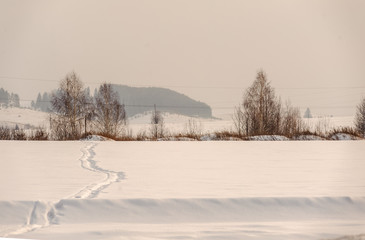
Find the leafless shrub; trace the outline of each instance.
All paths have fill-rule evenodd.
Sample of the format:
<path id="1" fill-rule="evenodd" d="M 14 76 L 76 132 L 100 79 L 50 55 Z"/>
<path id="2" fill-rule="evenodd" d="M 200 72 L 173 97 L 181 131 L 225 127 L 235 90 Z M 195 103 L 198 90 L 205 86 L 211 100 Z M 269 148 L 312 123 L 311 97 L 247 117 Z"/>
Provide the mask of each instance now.
<path id="1" fill-rule="evenodd" d="M 31 132 L 28 138 L 29 140 L 38 141 L 44 141 L 49 139 L 49 135 L 45 130 L 41 128 L 37 128 L 36 130 Z"/>
<path id="2" fill-rule="evenodd" d="M 200 139 L 200 137 L 195 137 L 190 135 L 186 133 L 177 133 L 170 136 L 170 138 L 171 141 L 199 141 Z"/>
<path id="3" fill-rule="evenodd" d="M 11 131 L 12 139 L 13 140 L 22 141 L 27 140 L 27 137 L 25 131 L 22 129 L 14 129 Z"/>
<path id="4" fill-rule="evenodd" d="M 126 128 L 122 131 L 124 132 L 118 136 L 114 138 L 111 139 L 114 139 L 116 141 L 135 141 L 137 140 L 135 136 L 134 138 L 132 131 Z"/>
<path id="5" fill-rule="evenodd" d="M 300 115 L 300 111 L 299 108 L 295 108 L 291 106 L 290 102 L 287 102 L 284 110 L 282 110 L 283 113 L 281 119 L 281 134 L 285 136 L 290 137 L 297 135 L 301 132 L 305 130 L 305 125 Z"/>
<path id="6" fill-rule="evenodd" d="M 328 135 L 328 134 L 331 129 L 331 119 L 329 117 L 325 116 L 318 119 L 317 123 L 315 125 L 315 129 L 314 131 L 321 135 L 325 135 L 324 136 Z"/>
<path id="7" fill-rule="evenodd" d="M 142 130 L 138 132 L 136 138 L 137 141 L 143 141 L 148 140 L 148 136 L 145 130 Z"/>
<path id="8" fill-rule="evenodd" d="M 242 136 L 235 132 L 224 130 L 226 131 L 218 131 L 214 132 L 215 138 L 217 140 L 233 140 L 237 141 L 239 140 L 243 140 Z"/>
<path id="9" fill-rule="evenodd" d="M 191 138 L 198 139 L 203 133 L 203 128 L 202 123 L 197 121 L 196 119 L 192 118 L 190 118 L 186 124 L 185 127 L 186 136 Z"/>
<path id="10" fill-rule="evenodd" d="M 365 98 L 363 98 L 363 99 L 359 105 L 357 106 L 357 110 L 355 118 L 355 128 L 358 133 L 359 134 L 363 136 L 361 137 L 365 137 Z"/>
<path id="11" fill-rule="evenodd" d="M 0 129 L 0 140 L 10 140 L 12 139 L 12 135 L 10 129 L 7 127 L 1 126 Z"/>
<path id="12" fill-rule="evenodd" d="M 18 127 L 11 129 L 7 127 L 0 127 L 0 140 L 18 140 L 16 141 L 25 140 L 48 140 L 48 134 L 45 130 L 40 128 L 32 131 L 28 132 L 28 134 L 23 130 L 25 129 L 21 129 Z"/>
<path id="13" fill-rule="evenodd" d="M 331 137 L 338 134 L 347 134 L 355 138 L 363 138 L 364 136 L 360 134 L 359 133 L 357 130 L 351 127 L 338 127 L 333 129 L 328 132 L 327 138 L 329 139 L 333 138 Z"/>
<path id="14" fill-rule="evenodd" d="M 137 139 L 132 136 L 128 135 L 122 135 L 122 136 L 115 139 L 117 141 L 136 141 Z"/>
<path id="15" fill-rule="evenodd" d="M 167 132 L 164 125 L 164 120 L 162 115 L 161 112 L 157 111 L 155 106 L 153 113 L 152 111 L 151 122 L 150 131 L 152 138 L 154 138 L 156 141 L 158 138 L 162 138 L 166 136 L 167 134 Z"/>

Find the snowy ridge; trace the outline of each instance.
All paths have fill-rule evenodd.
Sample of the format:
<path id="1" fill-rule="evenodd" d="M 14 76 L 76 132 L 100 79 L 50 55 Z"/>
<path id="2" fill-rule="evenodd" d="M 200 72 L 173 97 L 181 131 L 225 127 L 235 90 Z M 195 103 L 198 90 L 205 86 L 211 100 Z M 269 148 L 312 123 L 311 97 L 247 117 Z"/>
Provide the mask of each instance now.
<path id="1" fill-rule="evenodd" d="M 365 234 L 359 234 L 361 235 L 346 236 L 341 237 L 334 239 L 331 240 L 365 240 Z"/>
<path id="2" fill-rule="evenodd" d="M 13 235 L 19 235 L 37 230 L 38 229 L 47 227 L 53 224 L 57 224 L 56 217 L 58 215 L 64 215 L 58 211 L 63 208 L 63 200 L 56 202 L 29 201 L 9 202 L 0 202 L 0 224 L 11 224 L 17 226 L 4 230 L 0 229 L 0 235 L 5 237 Z M 86 142 L 85 147 L 81 149 L 83 154 L 79 160 L 83 169 L 104 174 L 107 177 L 102 181 L 90 184 L 78 192 L 78 193 L 66 198 L 88 199 L 97 197 L 100 192 L 115 182 L 118 182 L 125 178 L 125 174 L 122 172 L 117 172 L 104 169 L 99 167 L 93 159 L 95 155 L 94 148 L 97 144 L 96 142 Z M 9 220 L 9 216 L 11 216 L 11 222 L 2 222 L 3 219 Z"/>
<path id="3" fill-rule="evenodd" d="M 33 110 L 29 109 L 19 108 L 12 107 L 14 108 L 0 108 L 0 126 L 3 126 L 13 128 L 17 125 L 21 128 L 25 129 L 32 128 L 43 127 L 47 129 L 49 128 L 49 114 L 47 113 Z"/>
<path id="4" fill-rule="evenodd" d="M 74 200 L 61 200 L 62 209 L 56 209 L 60 213 L 58 221 L 61 223 L 99 222 L 99 221 L 131 223 L 170 223 L 193 222 L 233 222 L 274 221 L 336 219 L 360 219 L 365 220 L 365 198 L 335 197 L 323 197 L 321 198 L 247 198 L 225 199 L 133 199 L 111 200 L 96 199 Z M 100 216 L 107 216 L 101 220 Z"/>
<path id="5" fill-rule="evenodd" d="M 0 224 L 4 224 L 23 225 L 16 229 L 10 229 L 0 232 L 2 236 L 6 237 L 12 235 L 16 235 L 23 234 L 29 232 L 34 231 L 41 228 L 48 227 L 49 225 L 54 223 L 53 220 L 55 216 L 54 205 L 50 203 L 38 201 L 32 202 L 25 202 L 23 201 L 19 202 L 0 202 L 0 211 L 5 215 L 0 218 L 6 220 L 6 216 L 12 216 L 10 219 L 11 222 L 2 223 L 0 220 Z"/>
<path id="6" fill-rule="evenodd" d="M 40 202 L 0 202 L 0 218 L 4 219 L 3 210 L 12 216 L 13 223 L 21 224 L 26 223 L 28 229 L 21 229 L 11 234 L 16 234 L 53 224 L 71 224 L 107 222 L 124 223 L 171 223 L 198 222 L 202 223 L 217 222 L 267 222 L 309 220 L 344 220 L 365 221 L 365 198 L 335 197 L 320 197 L 318 198 L 247 198 L 225 199 L 127 199 L 115 200 L 93 199 L 64 199 L 54 205 Z M 26 219 L 18 212 L 25 207 L 30 217 Z M 46 210 L 51 206 L 55 207 L 53 211 Z M 57 211 L 57 215 L 52 214 Z"/>

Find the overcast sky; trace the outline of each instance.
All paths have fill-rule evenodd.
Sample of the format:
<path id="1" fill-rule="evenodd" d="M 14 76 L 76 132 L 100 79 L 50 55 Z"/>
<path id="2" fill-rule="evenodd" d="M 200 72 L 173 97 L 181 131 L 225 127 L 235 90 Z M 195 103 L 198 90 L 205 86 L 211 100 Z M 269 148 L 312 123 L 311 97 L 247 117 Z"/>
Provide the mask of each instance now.
<path id="1" fill-rule="evenodd" d="M 216 113 L 224 111 L 229 112 L 241 101 L 243 90 L 252 83 L 258 70 L 263 69 L 282 100 L 290 99 L 293 105 L 303 108 L 310 107 L 315 114 L 350 115 L 355 114 L 355 107 L 365 95 L 365 1 L 359 0 L 264 0 L 132 0 L 126 1 L 96 0 L 0 0 L 0 86 L 9 91 L 18 93 L 23 100 L 34 100 L 39 91 L 48 91 L 57 88 L 58 82 L 70 71 L 75 70 L 84 82 L 94 88 L 103 81 L 134 86 L 153 86 L 170 88 L 211 105 Z"/>

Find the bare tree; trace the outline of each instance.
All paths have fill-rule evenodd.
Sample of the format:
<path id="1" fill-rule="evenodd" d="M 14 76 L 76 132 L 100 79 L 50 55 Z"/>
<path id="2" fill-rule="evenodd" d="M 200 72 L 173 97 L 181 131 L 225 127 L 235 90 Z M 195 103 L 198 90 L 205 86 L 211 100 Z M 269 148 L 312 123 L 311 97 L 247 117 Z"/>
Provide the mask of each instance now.
<path id="1" fill-rule="evenodd" d="M 203 126 L 201 122 L 199 122 L 195 119 L 194 118 L 190 118 L 186 124 L 185 129 L 186 127 L 186 132 L 189 137 L 196 138 L 196 139 L 200 137 L 203 133 Z"/>
<path id="2" fill-rule="evenodd" d="M 257 74 L 256 79 L 248 90 L 245 92 L 242 103 L 236 110 L 234 117 L 235 126 L 239 134 L 252 135 L 272 134 L 276 134 L 280 132 L 281 106 L 281 101 L 275 96 L 275 92 L 268 81 L 265 73 L 261 69 Z"/>
<path id="3" fill-rule="evenodd" d="M 304 123 L 300 115 L 300 111 L 299 108 L 295 108 L 291 106 L 290 102 L 288 100 L 285 107 L 282 111 L 283 112 L 281 120 L 281 134 L 290 137 L 294 136 L 299 133 L 305 129 Z"/>
<path id="4" fill-rule="evenodd" d="M 164 125 L 164 120 L 162 114 L 158 111 L 156 109 L 156 105 L 154 105 L 154 111 L 152 112 L 151 121 L 151 126 L 150 130 L 152 137 L 156 139 L 164 137 L 166 134 L 165 128 Z"/>
<path id="5" fill-rule="evenodd" d="M 96 117 L 97 128 L 99 129 L 100 133 L 106 136 L 111 137 L 117 137 L 121 132 L 123 128 L 126 124 L 126 114 L 124 105 L 120 104 L 118 92 L 114 91 L 111 84 L 104 83 L 100 87 L 95 97 L 96 107 L 95 111 Z"/>
<path id="6" fill-rule="evenodd" d="M 301 118 L 299 109 L 292 107 L 288 101 L 285 107 L 282 106 L 280 98 L 276 97 L 274 89 L 270 85 L 264 72 L 261 69 L 257 74 L 256 78 L 252 85 L 246 91 L 243 97 L 243 100 L 241 105 L 237 107 L 233 116 L 234 125 L 239 136 L 261 135 L 265 134 L 269 135 L 280 134 L 290 137 L 304 130 L 305 126 Z"/>
<path id="7" fill-rule="evenodd" d="M 56 93 L 53 94 L 51 102 L 53 111 L 55 112 L 55 116 L 52 117 L 52 131 L 55 138 L 60 140 L 77 139 L 81 137 L 83 126 L 83 121 L 86 114 L 85 108 L 87 100 L 85 96 L 85 92 L 83 88 L 83 84 L 80 79 L 75 72 L 70 72 L 72 73 L 67 74 L 65 78 L 61 80 L 59 88 Z"/>
<path id="8" fill-rule="evenodd" d="M 245 115 L 242 106 L 240 106 L 235 108 L 235 111 L 233 115 L 233 120 L 234 126 L 236 129 L 239 137 L 242 137 L 246 132 L 247 131 L 246 128 L 247 125 L 245 124 L 246 122 Z"/>
<path id="9" fill-rule="evenodd" d="M 314 131 L 318 134 L 323 135 L 328 135 L 328 134 L 332 128 L 331 118 L 327 116 L 321 116 L 317 121 L 314 127 Z"/>
<path id="10" fill-rule="evenodd" d="M 365 98 L 363 98 L 360 104 L 357 106 L 357 110 L 355 118 L 355 127 L 356 131 L 364 137 L 365 137 Z"/>

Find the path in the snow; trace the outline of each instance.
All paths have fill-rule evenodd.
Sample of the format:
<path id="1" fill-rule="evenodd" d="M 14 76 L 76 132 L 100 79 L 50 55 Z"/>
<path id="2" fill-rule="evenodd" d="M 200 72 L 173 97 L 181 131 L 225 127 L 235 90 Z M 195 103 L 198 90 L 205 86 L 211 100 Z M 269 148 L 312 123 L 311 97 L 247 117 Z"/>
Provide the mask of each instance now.
<path id="1" fill-rule="evenodd" d="M 112 184 L 112 183 L 119 182 L 125 178 L 125 172 L 117 172 L 105 169 L 102 168 L 96 165 L 96 161 L 94 160 L 95 154 L 94 148 L 97 146 L 97 142 L 88 142 L 84 148 L 82 149 L 83 155 L 80 159 L 81 163 L 81 167 L 86 170 L 104 174 L 107 177 L 103 181 L 90 184 L 81 190 L 76 194 L 68 198 L 76 198 L 83 199 L 96 198 L 99 194 L 102 191 Z"/>
<path id="2" fill-rule="evenodd" d="M 125 172 L 117 172 L 105 169 L 99 167 L 94 159 L 95 155 L 96 155 L 94 149 L 97 145 L 97 142 L 85 142 L 85 146 L 80 150 L 83 154 L 79 160 L 81 163 L 81 167 L 86 170 L 103 174 L 105 175 L 105 179 L 99 182 L 92 183 L 88 185 L 82 189 L 77 193 L 65 198 L 66 199 L 88 199 L 95 198 L 105 189 L 115 182 L 119 182 L 125 178 Z M 27 218 L 25 225 L 18 229 L 4 234 L 4 237 L 17 235 L 26 233 L 34 231 L 41 228 L 48 227 L 53 224 L 57 224 L 56 216 L 58 208 L 62 207 L 62 199 L 52 203 L 47 202 L 39 201 L 34 202 L 30 212 Z"/>

